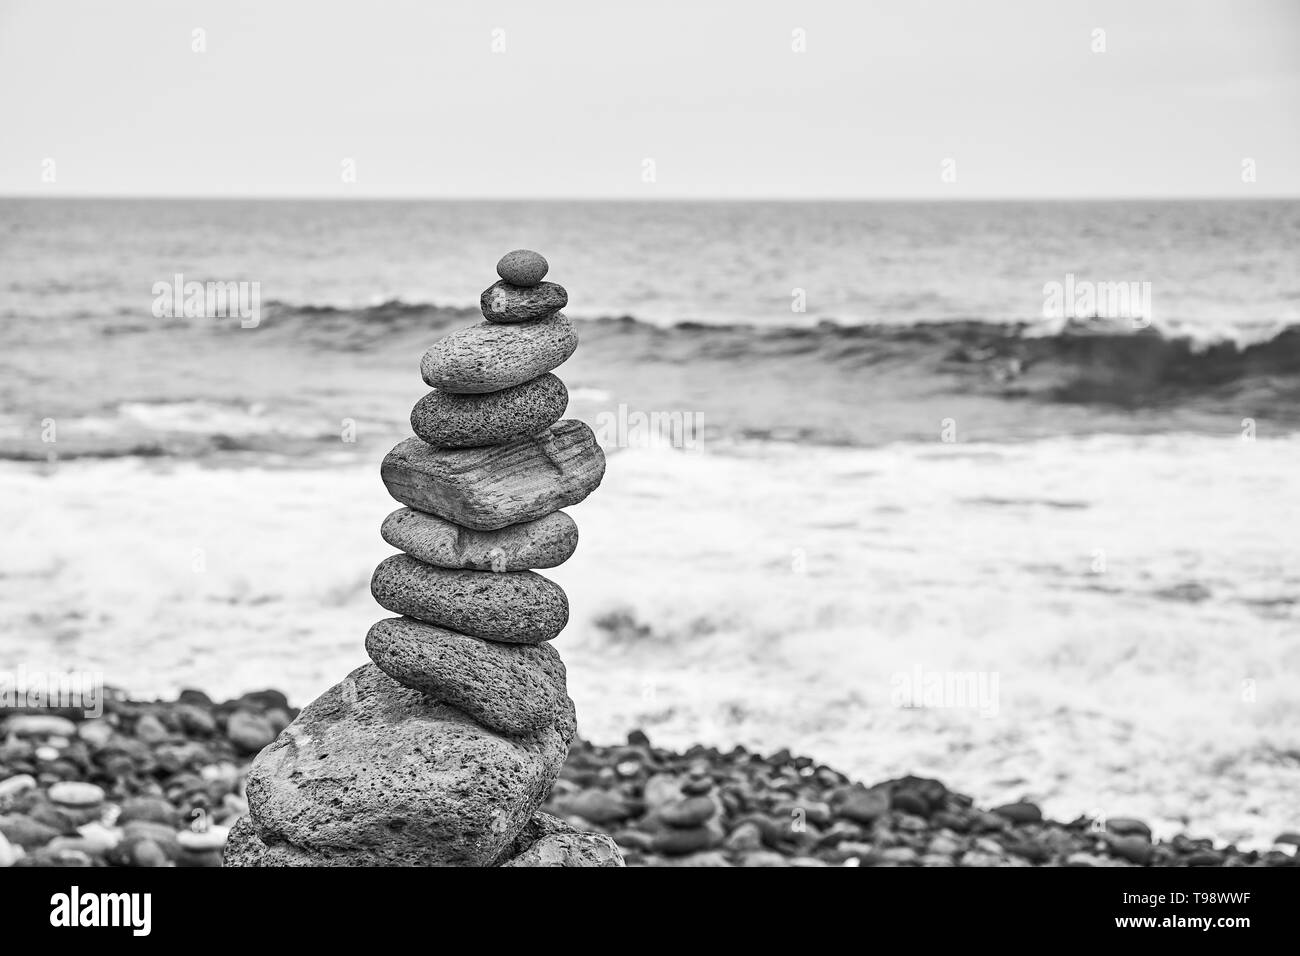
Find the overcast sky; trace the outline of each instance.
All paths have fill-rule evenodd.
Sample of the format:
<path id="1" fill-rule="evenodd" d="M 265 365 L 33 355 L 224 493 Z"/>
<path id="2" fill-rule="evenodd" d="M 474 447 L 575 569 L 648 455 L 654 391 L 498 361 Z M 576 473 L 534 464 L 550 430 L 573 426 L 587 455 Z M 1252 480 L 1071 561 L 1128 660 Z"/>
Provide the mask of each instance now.
<path id="1" fill-rule="evenodd" d="M 1123 0 L 1114 3 L 1030 0 L 851 2 L 516 2 L 505 0 L 247 2 L 0 0 L 0 194 L 87 195 L 547 197 L 908 197 L 1300 195 L 1300 0 Z M 204 31 L 205 52 L 194 52 L 196 29 Z M 1257 181 L 1242 182 L 1247 160 Z"/>

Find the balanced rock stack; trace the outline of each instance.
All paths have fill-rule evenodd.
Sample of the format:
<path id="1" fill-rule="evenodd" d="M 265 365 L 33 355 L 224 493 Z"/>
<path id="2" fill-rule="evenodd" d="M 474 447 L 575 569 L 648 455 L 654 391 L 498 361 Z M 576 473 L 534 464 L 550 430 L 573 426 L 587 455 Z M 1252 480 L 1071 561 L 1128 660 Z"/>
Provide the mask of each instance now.
<path id="1" fill-rule="evenodd" d="M 580 831 L 538 810 L 552 788 L 576 733 L 563 662 L 549 643 L 568 622 L 568 600 L 562 588 L 533 570 L 558 566 L 574 552 L 578 528 L 561 509 L 582 501 L 603 479 L 605 460 L 591 430 L 580 421 L 560 420 L 569 401 L 565 385 L 552 372 L 577 349 L 576 331 L 560 310 L 568 303 L 564 287 L 543 280 L 549 266 L 539 254 L 521 249 L 500 259 L 500 278 L 480 298 L 485 322 L 455 331 L 432 346 L 421 360 L 422 379 L 433 388 L 411 411 L 414 437 L 401 442 L 385 457 L 380 474 L 391 495 L 405 506 L 387 517 L 380 532 L 400 552 L 379 563 L 370 585 L 377 602 L 399 616 L 375 623 L 365 640 L 370 662 L 316 700 L 255 760 L 246 784 L 250 813 L 233 828 L 227 846 L 226 865 L 502 865 L 621 866 L 622 858 L 609 836 Z"/>

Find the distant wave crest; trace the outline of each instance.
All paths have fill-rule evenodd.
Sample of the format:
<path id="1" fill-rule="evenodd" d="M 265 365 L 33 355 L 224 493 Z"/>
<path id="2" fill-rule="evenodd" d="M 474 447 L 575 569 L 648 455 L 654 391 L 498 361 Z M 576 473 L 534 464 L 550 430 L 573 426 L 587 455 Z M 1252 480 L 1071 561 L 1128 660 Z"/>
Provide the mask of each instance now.
<path id="1" fill-rule="evenodd" d="M 860 325 L 825 322 L 804 326 L 719 325 L 690 321 L 664 327 L 628 315 L 578 321 L 584 343 L 604 343 L 619 362 L 729 362 L 741 370 L 776 362 L 815 362 L 828 374 L 851 375 L 869 370 L 875 375 L 955 376 L 969 386 L 1011 397 L 1027 395 L 1066 402 L 1139 403 L 1159 392 L 1170 398 L 1176 392 L 1223 387 L 1264 376 L 1300 377 L 1300 326 L 1289 326 L 1256 342 L 1244 343 L 1228 339 L 1212 342 L 1154 327 L 1137 330 L 1106 320 L 1073 320 L 1056 326 L 980 319 Z M 323 346 L 361 347 L 374 337 L 403 329 L 439 332 L 478 320 L 477 310 L 395 300 L 360 309 L 271 303 L 266 325 L 290 327 Z"/>

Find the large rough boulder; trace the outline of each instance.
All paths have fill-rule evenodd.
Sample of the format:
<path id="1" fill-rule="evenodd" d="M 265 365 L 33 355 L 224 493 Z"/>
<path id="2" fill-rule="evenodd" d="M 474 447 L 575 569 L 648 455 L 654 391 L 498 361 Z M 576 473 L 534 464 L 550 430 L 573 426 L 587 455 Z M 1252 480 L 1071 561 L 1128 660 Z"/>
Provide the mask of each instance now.
<path id="1" fill-rule="evenodd" d="M 246 790 L 254 826 L 236 828 L 227 851 L 227 865 L 494 865 L 510 854 L 517 837 L 541 804 L 562 765 L 575 732 L 572 702 L 566 699 L 559 721 L 527 736 L 507 737 L 480 726 L 460 710 L 399 684 L 373 664 L 365 664 L 305 708 L 290 726 L 258 756 L 250 771 Z"/>

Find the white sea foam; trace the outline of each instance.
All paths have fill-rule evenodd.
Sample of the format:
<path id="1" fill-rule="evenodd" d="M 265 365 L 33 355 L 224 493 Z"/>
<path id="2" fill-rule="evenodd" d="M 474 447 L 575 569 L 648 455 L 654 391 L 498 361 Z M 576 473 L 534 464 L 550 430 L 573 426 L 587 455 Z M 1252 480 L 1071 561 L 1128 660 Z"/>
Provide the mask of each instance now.
<path id="1" fill-rule="evenodd" d="M 1293 535 L 1300 519 L 1300 441 L 1176 436 L 1047 440 L 1009 445 L 895 445 L 869 450 L 748 445 L 731 454 L 692 454 L 658 446 L 611 450 L 605 486 L 572 512 L 582 528 L 578 553 L 550 575 L 569 591 L 574 620 L 559 640 L 584 734 L 608 742 L 639 725 L 664 744 L 743 743 L 768 751 L 787 746 L 871 780 L 911 771 L 932 774 L 987 801 L 1031 796 L 1059 817 L 1085 812 L 1144 816 L 1168 833 L 1187 819 L 1194 831 L 1251 843 L 1293 826 L 1300 722 Z M 0 560 L 0 652 L 31 667 L 93 669 L 136 694 L 168 693 L 188 684 L 226 695 L 270 684 L 303 703 L 364 660 L 363 633 L 384 613 L 367 594 L 370 571 L 389 551 L 376 529 L 393 506 L 370 464 L 278 472 L 120 461 L 0 466 L 0 520 L 9 533 Z M 959 707 L 899 708 L 891 697 L 894 675 L 915 670 L 999 674 L 999 705 L 994 716 Z"/>

